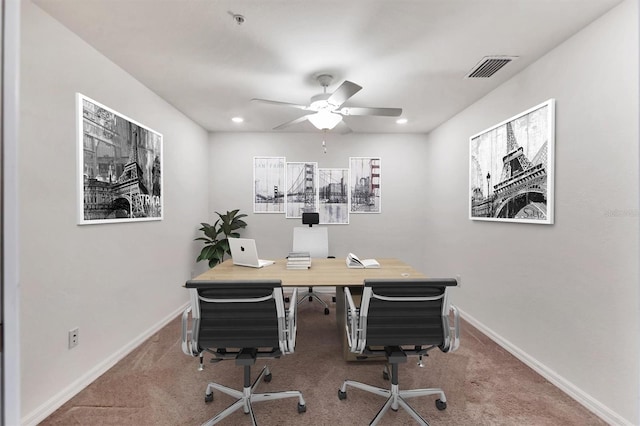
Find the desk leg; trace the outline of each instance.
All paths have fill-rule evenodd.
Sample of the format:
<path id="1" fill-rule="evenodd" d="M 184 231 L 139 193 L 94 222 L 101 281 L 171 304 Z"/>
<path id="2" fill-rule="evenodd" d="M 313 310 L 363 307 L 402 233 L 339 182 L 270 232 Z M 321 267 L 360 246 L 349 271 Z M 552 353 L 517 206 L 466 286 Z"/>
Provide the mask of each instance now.
<path id="1" fill-rule="evenodd" d="M 337 329 L 340 337 L 342 338 L 345 333 L 346 314 L 345 303 L 345 292 L 343 286 L 336 286 L 336 303 L 335 308 Z"/>

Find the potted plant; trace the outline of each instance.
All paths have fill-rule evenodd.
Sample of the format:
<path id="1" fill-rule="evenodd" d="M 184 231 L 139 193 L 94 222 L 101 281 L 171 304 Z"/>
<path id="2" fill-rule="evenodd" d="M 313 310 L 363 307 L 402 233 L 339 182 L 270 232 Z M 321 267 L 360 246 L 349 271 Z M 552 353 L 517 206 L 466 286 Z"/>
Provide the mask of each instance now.
<path id="1" fill-rule="evenodd" d="M 215 212 L 219 217 L 213 225 L 206 223 L 201 223 L 202 227 L 199 230 L 204 232 L 205 237 L 196 238 L 195 241 L 203 241 L 205 245 L 202 250 L 196 261 L 208 260 L 209 267 L 212 268 L 223 261 L 225 254 L 230 254 L 228 239 L 230 237 L 235 238 L 241 236 L 237 231 L 246 227 L 248 224 L 241 219 L 247 216 L 246 214 L 239 214 L 239 209 L 236 210 L 228 211 L 224 214 Z"/>

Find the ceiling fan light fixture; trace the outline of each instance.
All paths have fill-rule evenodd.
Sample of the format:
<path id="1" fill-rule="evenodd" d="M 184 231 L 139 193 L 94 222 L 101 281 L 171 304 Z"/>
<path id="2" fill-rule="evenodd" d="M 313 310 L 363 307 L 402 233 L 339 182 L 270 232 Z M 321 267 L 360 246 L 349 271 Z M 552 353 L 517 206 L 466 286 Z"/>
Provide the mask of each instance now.
<path id="1" fill-rule="evenodd" d="M 342 119 L 341 115 L 337 114 L 327 111 L 320 111 L 307 117 L 310 122 L 319 130 L 332 130 Z"/>

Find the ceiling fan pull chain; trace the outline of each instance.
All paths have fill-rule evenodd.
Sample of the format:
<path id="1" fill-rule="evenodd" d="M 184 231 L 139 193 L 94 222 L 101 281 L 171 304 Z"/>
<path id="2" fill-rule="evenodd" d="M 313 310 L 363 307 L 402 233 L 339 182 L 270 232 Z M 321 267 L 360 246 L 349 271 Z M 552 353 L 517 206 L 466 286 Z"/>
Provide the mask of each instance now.
<path id="1" fill-rule="evenodd" d="M 325 154 L 327 153 L 326 142 L 326 136 L 327 130 L 325 129 L 323 129 L 323 136 L 322 145 L 324 153 Z"/>

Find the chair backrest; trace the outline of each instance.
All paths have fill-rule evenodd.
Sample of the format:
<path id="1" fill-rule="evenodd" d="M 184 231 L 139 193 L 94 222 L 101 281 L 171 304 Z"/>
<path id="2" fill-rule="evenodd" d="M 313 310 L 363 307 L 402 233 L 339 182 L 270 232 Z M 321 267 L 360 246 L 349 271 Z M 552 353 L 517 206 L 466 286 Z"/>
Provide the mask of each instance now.
<path id="1" fill-rule="evenodd" d="M 360 309 L 360 324 L 364 329 L 360 336 L 359 347 L 371 346 L 433 345 L 447 351 L 450 343 L 450 332 L 448 316 L 449 304 L 447 288 L 458 285 L 455 279 L 401 279 L 397 280 L 379 279 L 369 279 L 364 281 L 364 287 Z"/>
<path id="2" fill-rule="evenodd" d="M 192 281 L 187 282 L 184 286 L 190 289 L 193 324 L 192 331 L 192 340 L 197 347 L 196 351 L 214 348 L 256 348 L 265 347 L 280 348 L 283 353 L 290 353 L 288 342 L 283 330 L 285 318 L 284 300 L 280 280 L 242 281 Z"/>
<path id="3" fill-rule="evenodd" d="M 327 258 L 329 254 L 328 241 L 328 231 L 326 227 L 295 227 L 293 234 L 293 246 L 292 251 L 297 252 L 309 252 L 312 258 Z"/>

